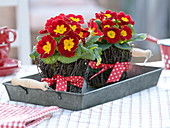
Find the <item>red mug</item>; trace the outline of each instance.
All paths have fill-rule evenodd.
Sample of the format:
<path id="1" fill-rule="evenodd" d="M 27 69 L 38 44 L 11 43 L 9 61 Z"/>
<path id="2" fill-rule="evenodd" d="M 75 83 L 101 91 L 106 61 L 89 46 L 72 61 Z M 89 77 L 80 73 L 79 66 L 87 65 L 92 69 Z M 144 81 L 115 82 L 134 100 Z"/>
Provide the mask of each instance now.
<path id="1" fill-rule="evenodd" d="M 160 45 L 162 57 L 162 59 L 164 62 L 164 68 L 170 70 L 170 39 L 162 39 L 157 42 L 160 44 Z"/>
<path id="2" fill-rule="evenodd" d="M 8 57 L 10 50 L 10 43 L 14 42 L 16 39 L 16 32 L 14 30 L 10 29 L 9 30 L 7 26 L 3 26 L 5 27 L 1 27 L 0 30 L 0 66 L 3 66 L 5 62 Z"/>
<path id="3" fill-rule="evenodd" d="M 0 44 L 9 44 L 15 41 L 16 39 L 16 32 L 14 30 L 10 29 L 9 30 L 7 26 L 4 27 L 1 27 L 0 30 Z M 10 38 L 10 35 L 12 35 L 12 38 Z"/>
<path id="4" fill-rule="evenodd" d="M 10 49 L 10 44 L 0 44 L 0 66 L 3 66 L 5 62 L 8 57 Z"/>
<path id="5" fill-rule="evenodd" d="M 147 40 L 153 42 L 160 45 L 161 52 L 162 58 L 162 59 L 164 62 L 164 68 L 168 70 L 170 70 L 170 38 L 164 39 L 159 39 L 155 37 L 148 34 L 147 35 L 146 41 Z"/>

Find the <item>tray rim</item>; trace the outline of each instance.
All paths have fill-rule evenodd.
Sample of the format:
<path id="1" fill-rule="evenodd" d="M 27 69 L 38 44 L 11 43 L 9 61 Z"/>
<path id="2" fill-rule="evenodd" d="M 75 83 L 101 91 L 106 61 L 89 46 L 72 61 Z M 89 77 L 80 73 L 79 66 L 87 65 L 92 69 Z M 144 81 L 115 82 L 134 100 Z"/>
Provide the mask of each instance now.
<path id="1" fill-rule="evenodd" d="M 133 73 L 128 76 L 130 77 L 126 79 L 109 85 L 104 87 L 92 90 L 82 93 L 65 92 L 61 91 L 52 91 L 50 90 L 44 91 L 40 89 L 36 89 L 28 88 L 24 89 L 24 87 L 18 86 L 20 85 L 14 86 L 12 85 L 10 80 L 2 84 L 4 84 L 9 96 L 10 100 L 18 102 L 23 102 L 40 105 L 46 106 L 50 106 L 52 105 L 60 107 L 65 109 L 77 111 L 87 109 L 94 106 L 98 105 L 124 97 L 135 93 L 143 90 L 147 89 L 156 85 L 159 79 L 161 73 L 163 69 L 162 67 L 158 67 L 146 66 L 137 65 L 138 67 L 133 71 L 132 72 L 136 71 L 136 69 L 140 68 L 142 72 L 141 72 L 134 74 Z M 33 100 L 26 99 L 21 98 L 21 100 L 14 96 L 13 96 L 15 91 L 16 94 L 17 89 L 19 89 L 19 91 L 23 91 L 21 93 L 22 95 L 25 90 L 24 94 L 30 93 L 29 95 L 34 92 L 38 91 L 37 93 L 45 95 L 50 95 L 55 97 L 58 99 L 53 103 L 52 103 L 51 99 L 47 99 L 42 102 L 37 102 Z M 136 87 L 136 85 L 133 80 L 137 80 L 146 79 L 146 77 L 151 75 L 151 77 L 152 77 L 156 75 L 156 78 L 158 78 L 154 83 L 150 84 L 143 84 L 143 88 L 141 85 L 139 88 L 129 91 L 128 85 L 130 87 Z M 27 76 L 21 78 L 30 78 L 40 80 L 40 78 L 36 76 L 40 74 L 34 74 Z M 128 89 L 126 94 L 123 89 L 123 91 L 122 91 L 118 94 L 117 95 L 115 91 L 120 88 Z M 109 97 L 110 98 L 103 99 L 102 96 L 103 96 L 102 92 L 106 93 Z M 73 98 L 76 98 L 76 102 L 80 103 L 78 104 L 73 104 L 75 103 L 75 99 Z M 68 105 L 64 105 L 69 102 L 71 101 L 71 105 L 67 104 Z M 48 105 L 48 102 L 46 103 L 47 100 L 51 101 Z M 111 89 L 113 92 L 109 93 Z M 149 68 L 145 70 L 144 68 Z M 13 89 L 16 90 L 12 92 Z M 58 98 L 61 97 L 61 99 Z"/>

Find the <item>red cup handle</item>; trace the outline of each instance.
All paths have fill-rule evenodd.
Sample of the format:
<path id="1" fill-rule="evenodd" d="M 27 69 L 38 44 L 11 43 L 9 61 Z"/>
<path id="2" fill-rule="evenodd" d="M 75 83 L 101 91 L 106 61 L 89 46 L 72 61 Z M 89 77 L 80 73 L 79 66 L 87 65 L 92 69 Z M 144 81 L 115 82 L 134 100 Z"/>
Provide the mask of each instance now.
<path id="1" fill-rule="evenodd" d="M 15 41 L 16 39 L 16 32 L 13 30 L 10 29 L 6 30 L 7 34 L 12 33 L 13 35 L 13 39 L 11 40 L 9 40 L 9 34 L 7 39 L 6 37 L 6 43 L 11 43 Z"/>
<path id="2" fill-rule="evenodd" d="M 147 34 L 146 40 L 154 43 L 157 43 L 159 39 L 149 34 Z"/>

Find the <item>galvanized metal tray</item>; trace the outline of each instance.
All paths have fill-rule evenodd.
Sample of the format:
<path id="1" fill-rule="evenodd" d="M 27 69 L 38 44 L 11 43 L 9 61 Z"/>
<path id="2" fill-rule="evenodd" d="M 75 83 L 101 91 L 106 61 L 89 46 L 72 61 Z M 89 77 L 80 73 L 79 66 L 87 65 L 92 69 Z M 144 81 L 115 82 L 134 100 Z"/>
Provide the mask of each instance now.
<path id="1" fill-rule="evenodd" d="M 43 91 L 39 89 L 36 89 L 24 88 L 20 86 L 13 86 L 11 85 L 11 81 L 3 83 L 5 86 L 9 96 L 10 100 L 35 104 L 47 106 L 57 106 L 65 109 L 74 110 L 80 110 L 92 107 L 101 104 L 114 100 L 124 97 L 143 90 L 151 87 L 156 86 L 159 79 L 159 77 L 163 68 L 134 65 L 130 65 L 128 72 L 127 70 L 128 77 L 127 79 L 107 86 L 97 89 L 96 89 L 89 87 L 84 86 L 82 92 L 82 93 L 61 92 L 51 91 L 52 90 Z M 26 77 L 27 78 L 35 79 L 40 81 L 41 77 L 37 74 Z"/>

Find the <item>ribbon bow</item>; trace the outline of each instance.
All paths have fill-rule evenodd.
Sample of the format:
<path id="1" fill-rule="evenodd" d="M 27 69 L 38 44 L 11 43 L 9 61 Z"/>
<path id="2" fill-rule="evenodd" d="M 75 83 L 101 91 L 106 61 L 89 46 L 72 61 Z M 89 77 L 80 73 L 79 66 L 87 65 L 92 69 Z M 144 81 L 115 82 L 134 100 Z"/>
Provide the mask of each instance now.
<path id="1" fill-rule="evenodd" d="M 120 80 L 122 73 L 128 69 L 129 63 L 130 62 L 117 62 L 114 64 L 104 64 L 102 63 L 98 66 L 96 66 L 96 63 L 98 62 L 91 61 L 90 60 L 89 65 L 92 69 L 95 69 L 102 68 L 99 72 L 92 76 L 90 79 L 94 78 L 94 77 L 110 68 L 113 70 L 111 72 L 106 83 L 115 82 Z"/>
<path id="2" fill-rule="evenodd" d="M 68 82 L 72 85 L 76 86 L 80 88 L 82 88 L 84 82 L 84 78 L 80 76 L 74 76 L 64 77 L 58 74 L 55 75 L 51 78 L 42 78 L 42 82 L 44 82 L 44 81 L 48 83 L 49 86 L 55 83 L 56 83 L 56 87 L 55 90 L 58 91 L 66 91 L 67 89 L 67 82 Z"/>

